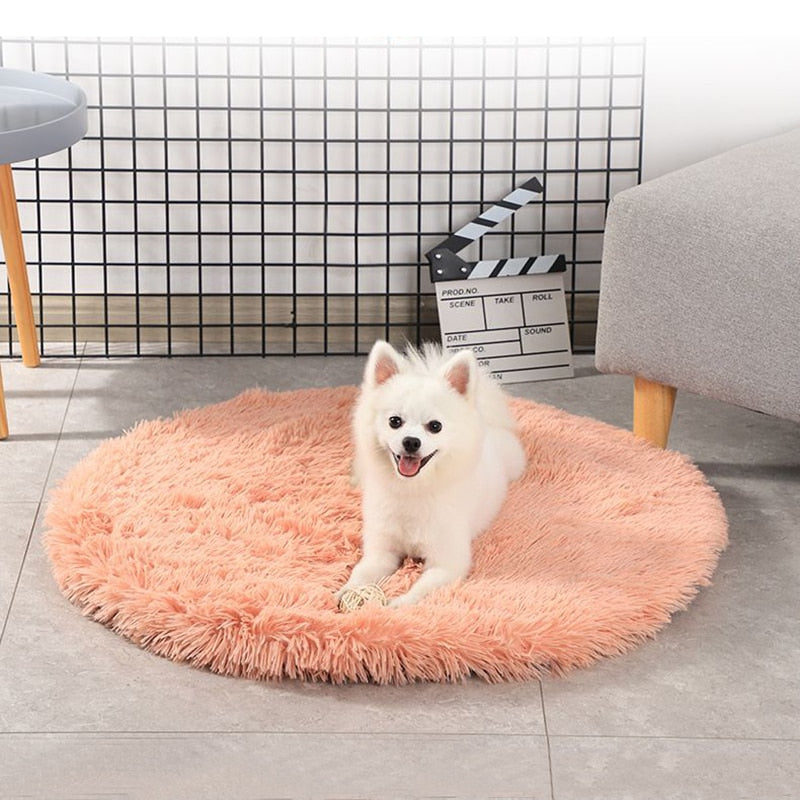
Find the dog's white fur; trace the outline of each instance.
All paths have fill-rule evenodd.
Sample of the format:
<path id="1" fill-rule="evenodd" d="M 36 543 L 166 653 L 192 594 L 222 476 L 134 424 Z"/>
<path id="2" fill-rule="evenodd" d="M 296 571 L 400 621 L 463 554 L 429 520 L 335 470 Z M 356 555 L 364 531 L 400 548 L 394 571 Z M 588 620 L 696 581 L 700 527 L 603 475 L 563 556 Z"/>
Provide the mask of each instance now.
<path id="1" fill-rule="evenodd" d="M 501 508 L 510 482 L 521 475 L 525 467 L 525 455 L 503 392 L 479 367 L 471 350 L 449 355 L 436 346 L 428 345 L 420 352 L 411 348 L 404 357 L 386 342 L 378 341 L 371 350 L 352 421 L 355 450 L 354 477 L 362 488 L 363 556 L 341 591 L 379 581 L 393 573 L 406 556 L 424 559 L 424 572 L 408 592 L 392 601 L 391 605 L 414 604 L 435 588 L 466 578 L 472 564 L 471 541 L 489 526 Z"/>

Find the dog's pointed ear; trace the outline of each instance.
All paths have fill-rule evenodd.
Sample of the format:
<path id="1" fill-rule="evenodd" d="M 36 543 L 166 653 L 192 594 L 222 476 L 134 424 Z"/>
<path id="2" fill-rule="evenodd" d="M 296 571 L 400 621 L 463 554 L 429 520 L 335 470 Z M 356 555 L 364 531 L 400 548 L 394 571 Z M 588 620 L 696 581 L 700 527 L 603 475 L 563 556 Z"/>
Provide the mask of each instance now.
<path id="1" fill-rule="evenodd" d="M 367 363 L 364 376 L 364 380 L 367 385 L 373 388 L 381 385 L 400 372 L 403 364 L 403 357 L 386 341 L 376 341 L 371 350 Z"/>
<path id="2" fill-rule="evenodd" d="M 442 369 L 443 375 L 448 382 L 458 393 L 467 398 L 471 399 L 477 376 L 478 365 L 472 350 L 462 350 L 446 361 Z"/>

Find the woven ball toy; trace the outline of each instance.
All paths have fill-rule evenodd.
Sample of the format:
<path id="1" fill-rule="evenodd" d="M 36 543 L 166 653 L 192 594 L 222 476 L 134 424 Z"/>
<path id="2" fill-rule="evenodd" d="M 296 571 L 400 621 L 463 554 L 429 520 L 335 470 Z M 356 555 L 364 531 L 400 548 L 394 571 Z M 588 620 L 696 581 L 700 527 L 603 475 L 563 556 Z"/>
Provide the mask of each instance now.
<path id="1" fill-rule="evenodd" d="M 343 612 L 349 613 L 365 606 L 385 606 L 389 603 L 383 590 L 380 585 L 374 583 L 358 587 L 345 589 L 339 600 L 339 609 Z"/>

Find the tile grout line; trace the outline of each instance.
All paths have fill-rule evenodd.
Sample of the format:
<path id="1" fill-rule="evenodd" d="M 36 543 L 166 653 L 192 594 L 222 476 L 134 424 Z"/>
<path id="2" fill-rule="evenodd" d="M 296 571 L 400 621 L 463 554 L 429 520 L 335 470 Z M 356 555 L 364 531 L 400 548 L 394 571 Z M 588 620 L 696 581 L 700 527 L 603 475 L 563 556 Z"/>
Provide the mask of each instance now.
<path id="1" fill-rule="evenodd" d="M 54 736 L 81 739 L 102 739 L 112 737 L 120 739 L 181 739 L 189 737 L 229 737 L 233 738 L 260 737 L 337 737 L 342 735 L 341 731 L 329 729 L 311 731 L 298 729 L 282 730 L 232 730 L 228 729 L 206 730 L 167 730 L 73 730 L 63 729 L 43 731 L 15 729 L 0 730 L 0 739 L 19 737 L 45 738 Z M 783 744 L 800 745 L 800 737 L 676 736 L 645 735 L 625 736 L 556 734 L 554 738 L 559 739 L 698 743 Z M 421 737 L 445 739 L 493 738 L 516 739 L 545 739 L 541 734 L 469 732 L 465 733 L 427 730 L 423 731 L 378 732 L 346 731 L 346 735 L 358 739 L 372 739 L 379 737 L 394 739 L 412 739 Z"/>
<path id="2" fill-rule="evenodd" d="M 247 737 L 251 736 L 300 737 L 316 736 L 323 737 L 338 737 L 344 735 L 357 739 L 370 739 L 379 736 L 391 739 L 413 739 L 423 737 L 445 739 L 490 738 L 517 739 L 540 739 L 545 738 L 540 734 L 474 731 L 464 732 L 427 730 L 419 731 L 342 731 L 333 729 L 309 730 L 299 729 L 243 729 L 239 730 L 221 729 L 200 729 L 108 730 L 73 730 L 65 729 L 42 731 L 15 729 L 0 730 L 0 738 L 29 736 L 34 737 L 59 736 L 81 738 L 105 738 L 110 736 L 122 738 L 138 739 L 155 737 L 168 739 L 190 737 Z"/>
<path id="3" fill-rule="evenodd" d="M 545 745 L 548 767 L 548 771 L 550 786 L 550 800 L 555 800 L 554 779 L 552 757 L 550 735 L 547 720 L 544 691 L 544 684 L 542 680 L 539 680 L 540 698 L 544 731 Z"/>
<path id="4" fill-rule="evenodd" d="M 52 455 L 43 480 L 40 496 L 36 504 L 36 510 L 29 531 L 27 540 L 5 615 L 0 628 L 0 645 L 2 645 L 15 602 L 22 575 L 41 513 L 42 506 L 44 502 L 49 480 L 60 444 L 67 416 L 75 390 L 78 377 L 82 366 L 86 343 L 84 343 L 77 361 L 75 375 L 68 396 Z"/>
<path id="5" fill-rule="evenodd" d="M 123 739 L 206 737 L 267 737 L 305 737 L 309 736 L 336 737 L 343 735 L 342 731 L 333 729 L 305 730 L 299 729 L 244 729 L 240 730 L 220 729 L 183 729 L 123 730 L 119 729 L 99 730 L 80 730 L 58 729 L 43 731 L 16 729 L 0 730 L 0 739 L 12 737 L 42 737 L 57 736 L 77 738 L 100 738 L 115 737 Z M 639 741 L 648 742 L 723 743 L 800 744 L 800 737 L 729 736 L 624 735 L 586 734 L 555 734 L 554 739 L 603 740 L 633 742 Z M 545 739 L 541 734 L 499 732 L 495 733 L 478 731 L 460 732 L 427 730 L 407 731 L 345 731 L 347 736 L 360 739 L 374 738 L 378 736 L 397 739 L 411 739 L 422 736 L 430 738 L 451 739 L 486 738 L 527 739 Z"/>

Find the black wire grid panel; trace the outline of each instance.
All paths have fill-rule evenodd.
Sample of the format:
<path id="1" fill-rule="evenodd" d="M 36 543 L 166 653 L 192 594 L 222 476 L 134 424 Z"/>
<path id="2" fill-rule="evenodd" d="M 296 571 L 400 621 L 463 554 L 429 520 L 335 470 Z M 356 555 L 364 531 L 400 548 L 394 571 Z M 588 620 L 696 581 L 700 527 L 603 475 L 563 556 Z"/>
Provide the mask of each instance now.
<path id="1" fill-rule="evenodd" d="M 376 338 L 417 342 L 438 338 L 438 318 L 424 252 L 534 174 L 544 183 L 543 202 L 530 204 L 461 254 L 467 260 L 564 253 L 567 260 L 567 303 L 575 351 L 593 350 L 604 218 L 611 195 L 640 181 L 644 67 L 644 42 L 604 40 L 169 40 L 7 39 L 0 39 L 0 64 L 62 76 L 83 87 L 89 99 L 89 132 L 69 150 L 13 167 L 40 341 L 44 355 L 318 354 L 366 352 Z M 18 353 L 7 292 L 0 297 L 1 328 L 9 355 Z"/>

